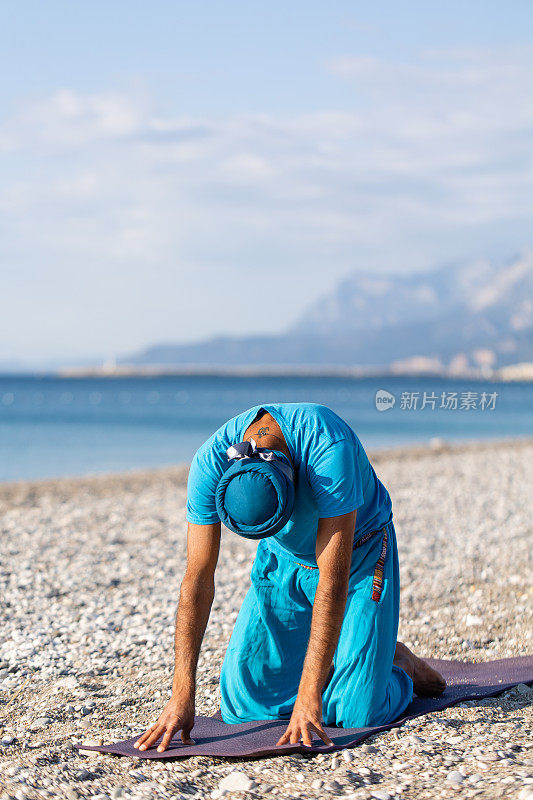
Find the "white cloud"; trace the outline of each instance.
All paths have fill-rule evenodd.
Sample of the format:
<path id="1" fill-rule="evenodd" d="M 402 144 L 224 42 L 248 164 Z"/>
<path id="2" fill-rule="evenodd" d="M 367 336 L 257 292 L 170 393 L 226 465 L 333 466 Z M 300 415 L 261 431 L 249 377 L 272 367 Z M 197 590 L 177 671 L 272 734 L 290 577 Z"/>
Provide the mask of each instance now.
<path id="1" fill-rule="evenodd" d="M 146 112 L 139 97 L 134 98 L 115 92 L 94 93 L 85 95 L 64 88 L 41 100 L 23 104 L 14 115 L 0 127 L 0 151 L 15 151 L 26 148 L 30 150 L 37 148 L 45 152 L 60 152 L 107 139 L 113 139 L 130 136 L 141 129 Z"/>
<path id="2" fill-rule="evenodd" d="M 480 254 L 495 231 L 502 230 L 500 238 L 525 232 L 533 211 L 533 106 L 533 49 L 504 53 L 465 51 L 425 53 L 416 63 L 403 65 L 365 57 L 332 59 L 327 70 L 353 85 L 353 109 L 293 115 L 241 114 L 218 118 L 165 115 L 152 107 L 147 96 L 109 92 L 84 94 L 64 88 L 39 101 L 23 104 L 0 124 L 0 159 L 4 159 L 0 206 L 7 230 L 3 261 L 11 265 L 45 263 L 52 276 L 56 301 L 64 303 L 76 282 L 74 275 L 90 269 L 96 280 L 108 281 L 108 305 L 117 311 L 125 294 L 138 310 L 146 303 L 160 303 L 168 309 L 156 321 L 136 320 L 138 343 L 155 338 L 190 338 L 225 327 L 216 310 L 240 293 L 251 301 L 240 318 L 241 330 L 283 326 L 308 301 L 355 266 L 416 266 L 475 247 Z M 264 277 L 266 271 L 286 288 L 268 320 L 257 320 L 252 281 Z M 119 351 L 132 337 L 131 321 L 116 341 Z M 186 304 L 171 330 L 167 324 L 177 303 Z M 209 281 L 217 283 L 216 297 L 204 289 Z M 149 270 L 151 284 L 135 279 Z M 509 241 L 510 250 L 527 242 Z M 110 333 L 100 325 L 102 341 Z M 231 279 L 220 279 L 222 269 Z"/>

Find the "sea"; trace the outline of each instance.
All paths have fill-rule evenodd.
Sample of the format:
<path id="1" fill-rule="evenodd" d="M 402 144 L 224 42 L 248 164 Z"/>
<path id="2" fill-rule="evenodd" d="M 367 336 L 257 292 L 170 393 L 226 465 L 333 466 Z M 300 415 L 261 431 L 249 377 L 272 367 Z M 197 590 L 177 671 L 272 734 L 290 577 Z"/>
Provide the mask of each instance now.
<path id="1" fill-rule="evenodd" d="M 327 405 L 351 425 L 368 451 L 442 440 L 451 442 L 533 436 L 533 383 L 508 383 L 435 377 L 362 377 L 183 375 L 152 377 L 63 377 L 36 375 L 4 375 L 0 377 L 0 481 L 76 476 L 159 467 L 189 462 L 199 446 L 225 421 L 257 404 L 279 402 L 313 402 Z"/>

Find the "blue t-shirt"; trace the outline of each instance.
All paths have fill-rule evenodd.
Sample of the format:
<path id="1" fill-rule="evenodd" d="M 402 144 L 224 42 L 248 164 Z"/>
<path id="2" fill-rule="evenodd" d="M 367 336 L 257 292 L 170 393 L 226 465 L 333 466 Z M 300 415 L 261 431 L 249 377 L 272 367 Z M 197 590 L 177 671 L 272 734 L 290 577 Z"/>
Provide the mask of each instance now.
<path id="1" fill-rule="evenodd" d="M 253 407 L 226 422 L 199 448 L 194 457 L 189 472 L 187 492 L 187 520 L 197 524 L 211 524 L 220 521 L 216 510 L 215 495 L 219 479 L 232 462 L 228 461 L 226 451 L 229 446 L 242 440 L 247 429 L 263 410 L 269 412 L 281 428 L 295 471 L 295 505 L 289 522 L 272 539 L 304 563 L 316 564 L 316 540 L 318 519 L 342 515 L 357 509 L 354 538 L 384 525 L 391 517 L 391 499 L 384 485 L 379 481 L 360 441 L 352 429 L 345 421 L 326 406 L 312 403 L 275 403 Z"/>

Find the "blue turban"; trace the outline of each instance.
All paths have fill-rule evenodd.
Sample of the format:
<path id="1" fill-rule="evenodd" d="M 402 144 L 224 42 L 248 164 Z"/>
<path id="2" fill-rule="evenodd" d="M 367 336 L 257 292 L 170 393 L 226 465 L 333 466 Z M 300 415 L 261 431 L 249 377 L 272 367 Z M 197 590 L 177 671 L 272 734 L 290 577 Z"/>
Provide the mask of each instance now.
<path id="1" fill-rule="evenodd" d="M 227 451 L 228 459 L 234 462 L 220 478 L 216 491 L 216 502 L 217 512 L 221 520 L 227 528 L 249 539 L 259 539 L 274 535 L 286 525 L 292 513 L 295 496 L 293 468 L 285 455 L 279 451 L 258 448 L 254 439 L 230 446 Z"/>

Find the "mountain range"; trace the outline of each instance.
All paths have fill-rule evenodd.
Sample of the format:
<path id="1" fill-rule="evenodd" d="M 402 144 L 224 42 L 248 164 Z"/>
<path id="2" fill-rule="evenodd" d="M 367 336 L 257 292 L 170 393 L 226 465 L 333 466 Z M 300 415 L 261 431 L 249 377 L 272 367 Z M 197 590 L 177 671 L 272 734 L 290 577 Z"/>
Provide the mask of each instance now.
<path id="1" fill-rule="evenodd" d="M 521 362 L 533 362 L 533 252 L 527 251 L 502 264 L 481 260 L 457 262 L 411 275 L 357 272 L 341 281 L 336 288 L 308 307 L 288 330 L 278 335 L 219 336 L 188 344 L 160 343 L 120 360 L 120 364 L 169 367 L 176 366 L 315 366 L 429 370 L 463 371 L 472 368 L 491 369 Z"/>

